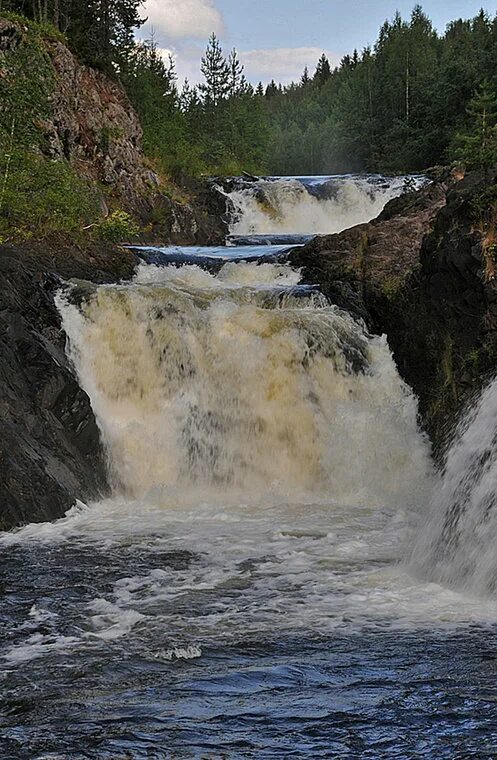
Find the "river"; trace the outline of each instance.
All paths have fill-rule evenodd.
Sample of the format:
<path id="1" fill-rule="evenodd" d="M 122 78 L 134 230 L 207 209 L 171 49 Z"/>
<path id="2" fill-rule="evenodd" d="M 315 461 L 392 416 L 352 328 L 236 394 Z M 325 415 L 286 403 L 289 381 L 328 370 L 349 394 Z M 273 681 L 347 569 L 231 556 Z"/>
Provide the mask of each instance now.
<path id="1" fill-rule="evenodd" d="M 497 756 L 497 664 L 495 578 L 491 539 L 497 532 L 489 515 L 496 444 L 492 414 L 497 405 L 492 387 L 464 423 L 441 476 L 432 463 L 429 443 L 418 427 L 416 398 L 399 377 L 385 338 L 367 334 L 366 328 L 332 305 L 285 263 L 285 250 L 316 234 L 335 232 L 371 218 L 404 189 L 406 180 L 354 176 L 337 178 L 275 178 L 258 183 L 240 182 L 227 196 L 232 228 L 225 248 L 140 248 L 141 263 L 132 282 L 88 288 L 69 286 L 56 296 L 68 339 L 67 351 L 93 406 L 107 452 L 112 496 L 94 504 L 77 503 L 63 519 L 2 534 L 0 641 L 1 650 L 0 757 L 46 760 L 65 758 L 480 758 Z M 481 562 L 474 527 L 487 537 Z M 407 178 L 408 187 L 423 179 Z"/>

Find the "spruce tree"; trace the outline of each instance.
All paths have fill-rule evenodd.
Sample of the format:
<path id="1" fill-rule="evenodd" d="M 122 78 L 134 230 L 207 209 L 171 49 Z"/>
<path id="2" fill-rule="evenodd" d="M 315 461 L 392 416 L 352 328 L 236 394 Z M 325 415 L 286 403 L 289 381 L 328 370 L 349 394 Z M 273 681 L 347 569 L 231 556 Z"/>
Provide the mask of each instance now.
<path id="1" fill-rule="evenodd" d="M 227 93 L 230 98 L 236 97 L 246 93 L 248 89 L 248 85 L 244 73 L 244 67 L 239 60 L 238 53 L 234 47 L 229 56 L 227 62 L 229 72 L 228 87 Z"/>
<path id="2" fill-rule="evenodd" d="M 279 92 L 279 89 L 277 85 L 274 80 L 273 78 L 266 88 L 266 90 L 265 94 L 267 98 L 271 98 L 276 96 Z"/>
<path id="3" fill-rule="evenodd" d="M 467 109 L 469 120 L 469 130 L 464 133 L 457 133 L 455 140 L 455 154 L 457 158 L 464 162 L 467 168 L 478 168 L 487 173 L 497 162 L 497 99 L 494 89 L 486 79 L 482 84 L 470 102 Z"/>
<path id="4" fill-rule="evenodd" d="M 331 77 L 332 73 L 330 63 L 324 52 L 318 61 L 313 79 L 314 82 L 320 87 L 324 85 Z"/>

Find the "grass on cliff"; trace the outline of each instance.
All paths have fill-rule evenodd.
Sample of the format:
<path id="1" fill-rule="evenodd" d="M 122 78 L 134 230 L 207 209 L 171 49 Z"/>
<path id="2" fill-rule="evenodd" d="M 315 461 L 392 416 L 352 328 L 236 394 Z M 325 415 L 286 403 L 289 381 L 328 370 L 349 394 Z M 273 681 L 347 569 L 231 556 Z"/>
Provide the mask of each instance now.
<path id="1" fill-rule="evenodd" d="M 51 98 L 55 84 L 54 70 L 47 47 L 51 40 L 64 40 L 55 29 L 29 21 L 13 14 L 2 14 L 3 18 L 13 21 L 19 29 L 19 38 L 9 50 L 0 51 L 0 243 L 47 236 L 57 233 L 68 233 L 76 238 L 83 235 L 83 227 L 97 223 L 101 215 L 101 202 L 98 188 L 79 178 L 67 162 L 51 160 L 47 155 L 47 133 L 44 125 L 51 115 Z"/>
<path id="2" fill-rule="evenodd" d="M 101 212 L 98 198 L 86 182 L 77 178 L 73 170 L 63 162 L 50 161 L 35 153 L 16 145 L 0 153 L 0 243 L 27 239 L 35 235 L 40 237 L 59 232 L 77 234 L 87 225 L 95 221 Z"/>

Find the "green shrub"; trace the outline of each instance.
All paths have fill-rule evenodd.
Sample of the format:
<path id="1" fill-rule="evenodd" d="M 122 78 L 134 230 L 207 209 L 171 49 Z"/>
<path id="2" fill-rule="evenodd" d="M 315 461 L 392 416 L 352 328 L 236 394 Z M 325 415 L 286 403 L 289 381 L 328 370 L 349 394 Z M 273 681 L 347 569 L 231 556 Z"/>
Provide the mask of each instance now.
<path id="1" fill-rule="evenodd" d="M 38 154 L 15 145 L 10 149 L 0 150 L 0 237 L 4 240 L 24 239 L 33 235 L 44 236 L 58 232 L 75 234 L 81 231 L 83 227 L 92 223 L 98 218 L 100 205 L 96 192 L 83 180 L 77 177 L 73 169 L 65 162 L 49 161 Z"/>
<path id="2" fill-rule="evenodd" d="M 109 242 L 118 243 L 126 241 L 138 235 L 140 228 L 133 218 L 127 213 L 121 210 L 117 210 L 112 213 L 104 220 L 97 225 L 97 234 L 103 239 Z"/>
<path id="3" fill-rule="evenodd" d="M 42 122 L 49 117 L 51 109 L 50 97 L 54 87 L 54 70 L 43 40 L 39 32 L 33 30 L 33 24 L 29 24 L 29 32 L 23 36 L 21 44 L 13 50 L 0 53 L 0 68 L 2 72 L 0 79 L 0 140 L 2 130 L 8 134 L 14 124 L 16 142 L 29 146 L 42 146 L 44 138 Z"/>

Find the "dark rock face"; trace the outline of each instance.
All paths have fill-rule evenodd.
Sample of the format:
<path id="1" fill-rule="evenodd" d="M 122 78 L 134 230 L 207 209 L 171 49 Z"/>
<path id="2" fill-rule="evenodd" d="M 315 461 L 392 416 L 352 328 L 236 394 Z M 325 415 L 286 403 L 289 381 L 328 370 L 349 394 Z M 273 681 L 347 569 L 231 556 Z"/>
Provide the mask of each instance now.
<path id="1" fill-rule="evenodd" d="M 153 208 L 146 219 L 149 230 L 140 234 L 140 242 L 147 244 L 162 245 L 170 244 L 177 245 L 223 245 L 228 232 L 228 224 L 226 218 L 226 200 L 216 189 L 212 184 L 189 180 L 182 189 L 189 199 L 188 202 L 181 203 L 171 200 L 168 196 L 161 194 L 155 196 Z"/>
<path id="2" fill-rule="evenodd" d="M 420 252 L 420 265 L 394 303 L 385 324 L 401 372 L 420 396 L 420 410 L 436 444 L 442 444 L 447 440 L 461 411 L 469 401 L 495 373 L 497 364 L 497 291 L 494 270 L 493 252 L 488 258 L 485 242 L 487 224 L 479 222 L 474 203 L 484 189 L 482 178 L 476 174 L 470 174 L 448 191 L 446 204 L 437 215 L 432 231 L 423 240 Z"/>
<path id="3" fill-rule="evenodd" d="M 302 248 L 296 249 L 291 256 L 292 264 L 303 268 L 303 275 L 306 282 L 319 285 L 330 300 L 365 321 L 372 330 L 383 331 L 384 302 L 389 302 L 403 289 L 413 272 L 419 265 L 419 252 L 424 235 L 429 231 L 438 212 L 445 203 L 446 184 L 436 184 L 390 202 L 380 216 L 370 223 L 359 225 L 338 234 L 318 237 Z"/>
<path id="4" fill-rule="evenodd" d="M 16 255 L 3 249 L 0 255 L 0 529 L 6 529 L 27 522 L 47 520 L 59 517 L 74 504 L 76 498 L 88 499 L 97 497 L 106 491 L 105 461 L 98 430 L 87 395 L 81 390 L 65 355 L 65 338 L 52 296 L 58 284 L 55 276 L 45 275 L 25 266 Z"/>
<path id="5" fill-rule="evenodd" d="M 475 221 L 474 201 L 484 188 L 482 178 L 474 173 L 463 179 L 446 174 L 427 188 L 392 201 L 375 221 L 332 236 L 318 238 L 292 254 L 292 263 L 302 267 L 305 281 L 319 286 L 332 301 L 365 321 L 373 332 L 386 333 L 400 372 L 419 397 L 421 418 L 437 449 L 441 450 L 463 407 L 495 371 L 497 360 L 497 292 L 493 257 L 485 253 L 485 232 Z"/>

